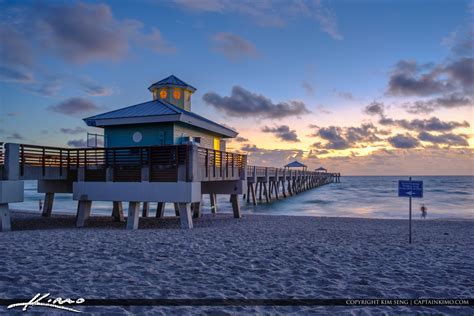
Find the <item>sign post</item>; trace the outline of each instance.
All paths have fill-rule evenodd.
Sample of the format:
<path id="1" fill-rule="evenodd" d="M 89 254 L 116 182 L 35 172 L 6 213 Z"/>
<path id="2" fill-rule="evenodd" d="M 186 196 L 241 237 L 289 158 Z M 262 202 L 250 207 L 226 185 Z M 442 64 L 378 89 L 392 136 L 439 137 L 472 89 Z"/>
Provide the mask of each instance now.
<path id="1" fill-rule="evenodd" d="M 412 177 L 409 177 L 409 181 L 399 180 L 398 193 L 398 197 L 409 197 L 409 243 L 412 244 L 412 198 L 423 198 L 423 181 L 412 181 Z"/>

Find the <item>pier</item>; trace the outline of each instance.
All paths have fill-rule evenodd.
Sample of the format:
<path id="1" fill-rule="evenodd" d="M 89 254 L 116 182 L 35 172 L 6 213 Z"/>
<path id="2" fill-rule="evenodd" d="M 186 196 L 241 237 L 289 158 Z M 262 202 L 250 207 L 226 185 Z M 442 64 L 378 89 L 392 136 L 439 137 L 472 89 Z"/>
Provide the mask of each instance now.
<path id="1" fill-rule="evenodd" d="M 126 228 L 137 229 L 140 215 L 140 204 L 143 203 L 142 216 L 149 216 L 149 202 L 158 202 L 156 217 L 163 217 L 165 203 L 172 203 L 179 218 L 182 228 L 193 228 L 193 218 L 200 218 L 202 211 L 202 195 L 209 194 L 212 214 L 216 214 L 218 210 L 216 194 L 230 195 L 234 218 L 241 218 L 240 197 L 244 197 L 247 202 L 255 205 L 289 197 L 325 184 L 339 181 L 340 174 L 305 171 L 247 165 L 247 156 L 239 154 L 204 148 L 194 145 L 176 145 L 104 148 L 65 148 L 8 143 L 0 145 L 0 214 L 2 231 L 8 231 L 11 227 L 10 203 L 23 202 L 24 180 L 38 180 L 38 192 L 45 194 L 42 216 L 48 217 L 52 215 L 55 193 L 72 193 L 72 198 L 78 202 L 76 224 L 77 228 L 85 226 L 90 215 L 93 201 L 110 201 L 112 206 L 111 216 L 118 221 L 124 221 L 122 202 L 128 202 L 128 214 Z"/>

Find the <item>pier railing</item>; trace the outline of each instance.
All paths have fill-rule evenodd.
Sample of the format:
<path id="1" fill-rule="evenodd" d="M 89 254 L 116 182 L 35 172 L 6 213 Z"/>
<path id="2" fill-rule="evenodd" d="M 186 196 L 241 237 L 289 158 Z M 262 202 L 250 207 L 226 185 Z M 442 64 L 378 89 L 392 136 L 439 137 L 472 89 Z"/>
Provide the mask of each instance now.
<path id="1" fill-rule="evenodd" d="M 66 148 L 20 144 L 5 144 L 15 146 L 18 157 L 18 166 L 20 178 L 25 179 L 67 179 L 76 181 L 78 177 L 78 169 L 84 169 L 82 178 L 86 181 L 112 181 L 123 182 L 138 181 L 165 182 L 188 181 L 205 181 L 220 180 L 243 179 L 245 174 L 246 156 L 239 154 L 203 148 L 191 145 L 174 145 L 106 148 Z M 0 158 L 3 164 L 5 153 L 1 145 Z"/>
<path id="2" fill-rule="evenodd" d="M 68 179 L 77 182 L 79 169 L 84 169 L 82 179 L 88 181 L 137 182 L 142 181 L 161 182 L 194 181 L 243 180 L 256 181 L 260 178 L 267 178 L 272 179 L 286 177 L 292 177 L 300 175 L 340 176 L 339 174 L 319 173 L 312 171 L 291 170 L 283 168 L 247 165 L 247 155 L 210 149 L 189 145 L 175 145 L 103 148 L 66 148 L 21 144 L 0 143 L 0 165 L 5 164 L 6 146 L 11 145 L 18 146 L 18 166 L 21 179 Z"/>

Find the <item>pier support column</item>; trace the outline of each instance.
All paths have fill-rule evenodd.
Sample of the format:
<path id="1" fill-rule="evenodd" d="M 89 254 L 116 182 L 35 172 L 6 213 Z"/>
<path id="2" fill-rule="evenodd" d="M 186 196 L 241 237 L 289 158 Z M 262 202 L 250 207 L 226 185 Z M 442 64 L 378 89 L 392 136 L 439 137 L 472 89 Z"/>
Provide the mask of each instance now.
<path id="1" fill-rule="evenodd" d="M 237 194 L 232 194 L 231 197 L 232 206 L 233 210 L 234 218 L 241 218 L 241 214 L 240 207 L 239 203 L 238 196 Z"/>
<path id="2" fill-rule="evenodd" d="M 260 203 L 262 200 L 262 196 L 263 184 L 264 183 L 261 182 L 257 183 L 257 190 L 259 185 L 260 186 L 259 193 L 259 199 Z"/>
<path id="3" fill-rule="evenodd" d="M 193 224 L 191 211 L 190 204 L 188 203 L 177 203 L 178 205 L 180 216 L 180 225 L 182 229 L 189 229 L 193 228 Z"/>
<path id="4" fill-rule="evenodd" d="M 51 217 L 52 213 L 53 204 L 54 198 L 54 193 L 46 193 L 44 203 L 42 215 L 44 217 Z"/>
<path id="5" fill-rule="evenodd" d="M 180 209 L 178 203 L 174 203 L 175 214 L 176 216 L 180 216 Z"/>
<path id="6" fill-rule="evenodd" d="M 128 215 L 127 220 L 126 229 L 130 230 L 134 230 L 138 229 L 139 215 L 139 210 L 140 202 L 131 201 L 130 203 L 129 201 L 128 211 Z"/>
<path id="7" fill-rule="evenodd" d="M 167 203 L 163 202 L 158 202 L 157 205 L 156 214 L 156 218 L 160 218 L 164 217 L 165 205 Z"/>
<path id="8" fill-rule="evenodd" d="M 92 201 L 88 200 L 79 200 L 78 203 L 78 207 L 76 219 L 76 227 L 84 227 L 86 223 L 86 222 L 89 218 L 91 213 L 91 209 Z"/>
<path id="9" fill-rule="evenodd" d="M 217 213 L 217 195 L 215 194 L 210 194 L 211 213 L 214 215 L 218 214 Z"/>
<path id="10" fill-rule="evenodd" d="M 149 202 L 143 202 L 142 215 L 142 217 L 149 217 Z"/>
<path id="11" fill-rule="evenodd" d="M 193 214 L 193 218 L 200 218 L 202 215 L 202 201 L 200 202 L 195 202 L 191 204 L 191 206 Z"/>
<path id="12" fill-rule="evenodd" d="M 264 189 L 264 193 L 265 199 L 267 203 L 270 201 L 269 192 L 268 193 L 267 183 L 263 183 Z"/>
<path id="13" fill-rule="evenodd" d="M 249 185 L 252 199 L 252 203 L 255 207 L 257 204 L 256 198 L 255 185 L 257 184 L 253 183 Z"/>
<path id="14" fill-rule="evenodd" d="M 8 203 L 3 203 L 5 204 L 0 204 L 0 232 L 10 231 L 11 229 L 11 212 L 9 208 Z"/>
<path id="15" fill-rule="evenodd" d="M 122 202 L 120 201 L 115 201 L 113 202 L 113 206 L 112 217 L 113 217 L 115 221 L 122 222 L 126 221 L 124 219 L 124 218 Z"/>

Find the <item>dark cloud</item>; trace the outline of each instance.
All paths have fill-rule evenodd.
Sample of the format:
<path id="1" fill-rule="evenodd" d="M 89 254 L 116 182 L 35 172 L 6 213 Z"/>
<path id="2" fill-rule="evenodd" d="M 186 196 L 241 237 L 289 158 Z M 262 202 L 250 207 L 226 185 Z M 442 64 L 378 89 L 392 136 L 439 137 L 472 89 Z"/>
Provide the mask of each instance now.
<path id="1" fill-rule="evenodd" d="M 276 137 L 281 140 L 289 142 L 297 142 L 301 141 L 299 140 L 295 130 L 290 130 L 289 126 L 285 125 L 280 125 L 282 126 L 271 127 L 265 126 L 262 128 L 262 132 L 267 133 L 271 133 Z"/>
<path id="2" fill-rule="evenodd" d="M 380 125 L 393 126 L 397 126 L 403 128 L 407 130 L 418 131 L 434 131 L 441 132 L 450 131 L 457 128 L 464 127 L 470 127 L 470 124 L 466 121 L 461 122 L 451 121 L 442 121 L 436 117 L 432 117 L 429 119 L 416 119 L 410 120 L 402 119 L 400 120 L 383 117 L 379 121 Z"/>
<path id="3" fill-rule="evenodd" d="M 441 73 L 440 69 L 434 68 L 434 69 L 429 66 L 423 65 L 419 65 L 414 61 L 409 61 L 403 60 L 398 62 L 391 74 L 389 80 L 387 94 L 398 96 L 427 96 L 441 93 L 452 90 L 453 86 L 451 82 L 443 80 L 438 77 Z M 426 68 L 430 69 L 423 73 L 419 73 Z"/>
<path id="4" fill-rule="evenodd" d="M 352 93 L 351 92 L 343 91 L 336 91 L 336 95 L 346 100 L 354 100 L 354 97 Z"/>
<path id="5" fill-rule="evenodd" d="M 108 96 L 112 94 L 112 89 L 92 82 L 88 80 L 81 80 L 81 82 L 80 83 L 86 93 L 90 96 Z"/>
<path id="6" fill-rule="evenodd" d="M 408 149 L 417 147 L 419 144 L 419 140 L 413 137 L 408 134 L 402 135 L 403 134 L 398 134 L 396 135 L 388 138 L 388 142 L 394 147 L 397 148 Z"/>
<path id="7" fill-rule="evenodd" d="M 463 146 L 469 146 L 469 144 L 467 140 L 469 136 L 462 134 L 457 134 L 447 133 L 438 135 L 434 135 L 430 133 L 426 132 L 421 132 L 418 136 L 419 140 L 427 142 L 430 142 L 434 144 L 446 145 Z"/>
<path id="8" fill-rule="evenodd" d="M 0 64 L 0 80 L 2 81 L 11 82 L 26 83 L 30 83 L 34 81 L 34 78 L 32 73 L 28 71 L 26 71 L 22 69 L 17 69 L 9 67 L 1 66 Z"/>
<path id="9" fill-rule="evenodd" d="M 94 103 L 86 99 L 75 97 L 66 100 L 58 104 L 49 106 L 48 110 L 59 113 L 67 115 L 71 115 L 73 116 L 104 109 L 100 107 Z"/>
<path id="10" fill-rule="evenodd" d="M 282 102 L 275 104 L 268 98 L 262 95 L 253 93 L 239 86 L 234 86 L 230 97 L 224 96 L 224 97 L 212 92 L 204 94 L 203 99 L 206 104 L 210 105 L 223 112 L 227 115 L 233 117 L 244 117 L 267 118 L 271 118 L 278 119 L 291 116 L 297 116 L 310 113 L 303 102 L 297 101 Z"/>
<path id="11" fill-rule="evenodd" d="M 461 56 L 472 56 L 474 49 L 474 31 L 470 23 L 468 28 L 463 29 L 452 32 L 449 36 L 443 39 L 442 43 L 450 48 L 454 55 Z"/>
<path id="12" fill-rule="evenodd" d="M 17 132 L 15 132 L 11 134 L 6 138 L 10 139 L 15 140 L 25 140 L 25 139 L 22 135 Z"/>
<path id="13" fill-rule="evenodd" d="M 52 80 L 48 81 L 46 80 L 41 84 L 38 86 L 27 86 L 26 89 L 37 94 L 44 96 L 51 97 L 56 96 L 61 89 L 62 86 L 60 80 L 55 79 L 57 80 Z"/>
<path id="14" fill-rule="evenodd" d="M 308 95 L 314 95 L 315 91 L 315 89 L 313 85 L 309 82 L 307 81 L 303 81 L 302 84 L 302 86 Z"/>
<path id="15" fill-rule="evenodd" d="M 384 115 L 385 107 L 383 103 L 374 101 L 373 102 L 366 106 L 364 110 L 365 113 L 371 115 Z"/>
<path id="16" fill-rule="evenodd" d="M 465 57 L 456 59 L 437 65 L 420 65 L 413 61 L 400 61 L 395 67 L 390 76 L 388 85 L 387 94 L 398 96 L 416 96 L 423 97 L 437 95 L 441 96 L 426 100 L 420 100 L 410 103 L 405 104 L 405 107 L 409 113 L 430 113 L 441 108 L 454 108 L 468 106 L 472 106 L 472 96 L 474 92 L 474 58 L 470 57 Z"/>
<path id="17" fill-rule="evenodd" d="M 85 133 L 88 131 L 84 128 L 80 127 L 77 127 L 73 129 L 71 128 L 62 128 L 60 129 L 61 133 L 74 135 L 79 134 Z"/>
<path id="18" fill-rule="evenodd" d="M 35 66 L 36 61 L 33 56 L 47 55 L 52 52 L 59 54 L 64 60 L 77 63 L 83 63 L 99 59 L 114 60 L 121 59 L 127 55 L 132 45 L 149 48 L 157 52 L 168 52 L 172 49 L 164 41 L 158 29 L 154 28 L 148 33 L 143 32 L 143 25 L 140 21 L 131 19 L 119 19 L 115 18 L 110 7 L 105 4 L 91 4 L 78 1 L 79 2 L 51 3 L 43 3 L 39 11 L 37 6 L 32 6 L 26 11 L 27 18 L 21 23 L 0 26 L 0 38 L 2 38 L 1 57 L 2 62 L 11 66 Z"/>
<path id="19" fill-rule="evenodd" d="M 244 144 L 241 148 L 242 151 L 247 152 L 257 152 L 259 150 L 256 145 L 250 144 Z"/>
<path id="20" fill-rule="evenodd" d="M 312 147 L 337 150 L 342 150 L 355 147 L 361 147 L 368 143 L 371 143 L 382 140 L 377 135 L 379 132 L 377 128 L 371 123 L 361 124 L 361 127 L 346 127 L 344 128 L 336 126 L 332 126 L 320 128 L 312 136 L 317 137 L 326 141 L 326 144 L 316 143 Z"/>
<path id="21" fill-rule="evenodd" d="M 87 146 L 87 142 L 83 139 L 79 139 L 75 140 L 71 140 L 67 142 L 67 145 L 71 147 L 80 148 L 86 148 Z"/>
<path id="22" fill-rule="evenodd" d="M 257 51 L 255 45 L 239 36 L 231 33 L 222 32 L 214 35 L 211 39 L 213 43 L 212 49 L 223 54 L 227 58 L 231 60 L 236 60 L 245 57 L 254 57 L 257 55 Z"/>
<path id="23" fill-rule="evenodd" d="M 454 80 L 458 81 L 458 83 L 462 86 L 465 91 L 472 91 L 474 88 L 474 58 L 461 58 L 461 59 L 454 61 L 446 66 L 443 70 L 447 74 Z"/>
<path id="24" fill-rule="evenodd" d="M 340 150 L 346 149 L 350 147 L 350 143 L 342 135 L 342 128 L 334 126 L 332 126 L 325 128 L 320 128 L 316 135 L 320 138 L 326 140 L 327 142 L 322 148 Z"/>
<path id="25" fill-rule="evenodd" d="M 416 114 L 428 114 L 433 112 L 438 109 L 443 108 L 448 108 L 446 109 L 470 106 L 474 104 L 472 98 L 462 93 L 457 92 L 455 93 L 448 94 L 441 97 L 425 101 L 416 101 L 412 103 L 409 103 L 404 106 L 409 113 Z"/>
<path id="26" fill-rule="evenodd" d="M 0 62 L 7 65 L 22 66 L 31 67 L 34 61 L 32 52 L 31 43 L 27 38 L 24 33 L 10 25 L 4 24 L 0 24 Z"/>
<path id="27" fill-rule="evenodd" d="M 239 136 L 231 140 L 238 142 L 247 142 L 250 140 L 244 137 Z"/>

